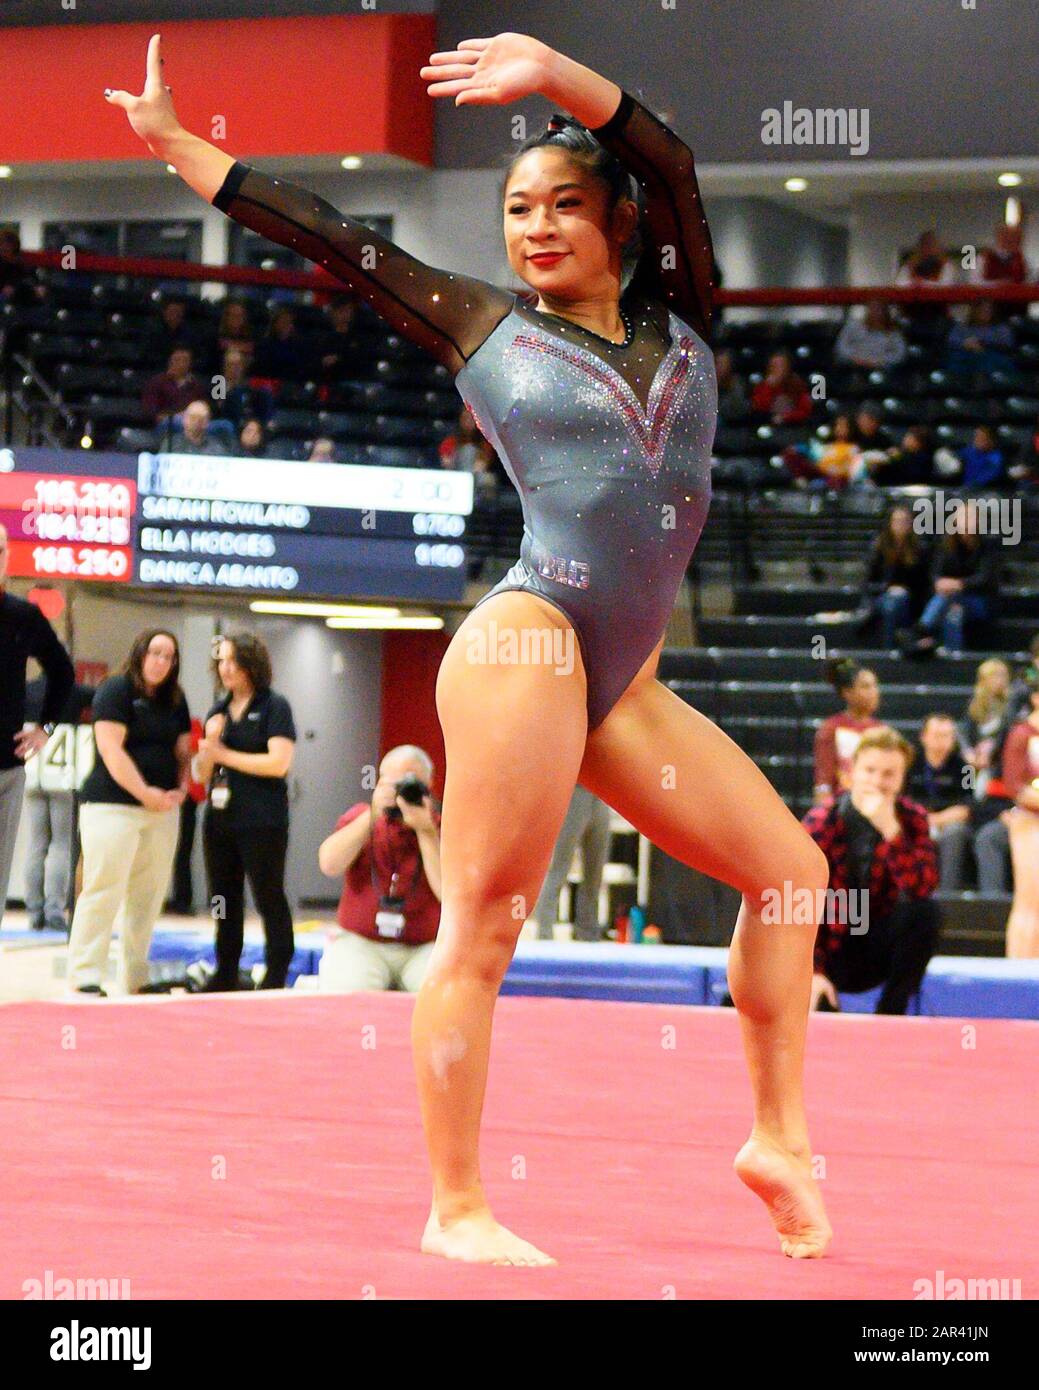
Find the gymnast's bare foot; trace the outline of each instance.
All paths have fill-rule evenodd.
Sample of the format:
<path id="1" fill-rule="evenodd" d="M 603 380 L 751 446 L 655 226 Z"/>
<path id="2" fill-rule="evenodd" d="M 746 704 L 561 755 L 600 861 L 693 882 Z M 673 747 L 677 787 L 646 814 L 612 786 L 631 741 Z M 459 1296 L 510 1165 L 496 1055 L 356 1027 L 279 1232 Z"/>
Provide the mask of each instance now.
<path id="1" fill-rule="evenodd" d="M 741 1180 L 764 1201 L 778 1235 L 783 1253 L 792 1258 L 817 1258 L 823 1256 L 832 1236 L 832 1230 L 827 1219 L 821 1195 L 811 1171 L 810 1155 L 799 1156 L 764 1136 L 752 1134 L 734 1159 L 734 1169 Z"/>
<path id="2" fill-rule="evenodd" d="M 518 1266 L 544 1266 L 557 1264 L 555 1260 L 529 1243 L 516 1236 L 498 1223 L 488 1208 L 477 1209 L 442 1225 L 433 1205 L 421 1243 L 422 1252 L 463 1261 Z"/>

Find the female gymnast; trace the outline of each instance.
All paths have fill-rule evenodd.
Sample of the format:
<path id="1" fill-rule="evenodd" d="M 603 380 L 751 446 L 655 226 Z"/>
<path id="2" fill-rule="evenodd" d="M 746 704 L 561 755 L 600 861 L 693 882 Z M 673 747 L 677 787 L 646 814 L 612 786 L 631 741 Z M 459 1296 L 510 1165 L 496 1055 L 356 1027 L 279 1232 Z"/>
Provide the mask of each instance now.
<path id="1" fill-rule="evenodd" d="M 576 782 L 600 796 L 669 855 L 739 888 L 743 897 L 729 958 L 729 989 L 739 1012 L 754 1097 L 754 1125 L 733 1166 L 766 1206 L 787 1256 L 822 1256 L 832 1234 L 814 1178 L 803 1098 L 803 1064 L 815 927 L 762 922 L 763 894 L 826 888 L 827 860 L 757 767 L 723 732 L 654 678 L 666 624 L 708 510 L 717 396 L 710 335 L 713 252 L 689 148 L 621 87 L 527 35 L 504 33 L 433 54 L 420 73 L 432 97 L 455 97 L 456 105 L 501 105 L 538 94 L 569 112 L 519 148 L 502 188 L 504 235 L 511 268 L 537 296 L 535 305 L 477 279 L 432 269 L 304 188 L 262 173 L 182 128 L 163 77 L 159 35 L 150 40 L 144 94 L 106 90 L 156 156 L 231 218 L 315 261 L 365 299 L 392 327 L 446 366 L 521 495 L 525 523 L 520 559 L 459 626 L 442 661 L 435 695 L 448 758 L 442 818 L 443 920 L 412 1020 L 413 1051 L 433 1181 L 432 1206 L 420 1248 L 450 1259 L 541 1266 L 555 1261 L 495 1221 L 480 1179 L 478 1145 L 495 1002 L 522 925 L 535 902 Z M 524 660 L 486 659 L 505 633 Z M 641 241 L 635 272 L 622 290 L 625 253 Z"/>

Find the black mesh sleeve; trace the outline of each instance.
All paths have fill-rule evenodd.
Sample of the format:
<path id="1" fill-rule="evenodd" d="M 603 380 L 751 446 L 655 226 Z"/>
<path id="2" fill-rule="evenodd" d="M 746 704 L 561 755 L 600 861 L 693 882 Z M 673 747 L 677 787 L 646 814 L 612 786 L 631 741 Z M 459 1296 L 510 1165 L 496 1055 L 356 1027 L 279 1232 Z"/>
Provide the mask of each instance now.
<path id="1" fill-rule="evenodd" d="M 617 110 L 604 125 L 591 131 L 598 141 L 621 161 L 639 184 L 645 196 L 642 252 L 629 289 L 666 304 L 698 331 L 709 343 L 713 303 L 713 247 L 695 172 L 693 155 L 687 144 L 625 90 Z"/>
<path id="2" fill-rule="evenodd" d="M 398 333 L 420 346 L 455 375 L 512 308 L 516 297 L 482 280 L 429 267 L 356 219 L 349 218 L 316 194 L 283 179 L 276 179 L 240 161 L 234 163 L 212 204 L 237 222 L 319 264 L 368 303 Z"/>

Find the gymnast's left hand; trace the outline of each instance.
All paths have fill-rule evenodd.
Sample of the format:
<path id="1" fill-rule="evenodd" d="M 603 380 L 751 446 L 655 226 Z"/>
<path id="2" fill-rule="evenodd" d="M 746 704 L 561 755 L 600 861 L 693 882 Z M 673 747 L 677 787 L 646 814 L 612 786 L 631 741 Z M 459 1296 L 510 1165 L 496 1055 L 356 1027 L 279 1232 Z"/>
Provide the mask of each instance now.
<path id="1" fill-rule="evenodd" d="M 503 105 L 542 92 L 555 54 L 547 45 L 527 35 L 505 32 L 494 37 L 461 40 L 456 50 L 432 53 L 429 65 L 420 68 L 420 76 L 429 83 L 428 94 L 432 96 L 454 96 L 456 105 Z"/>

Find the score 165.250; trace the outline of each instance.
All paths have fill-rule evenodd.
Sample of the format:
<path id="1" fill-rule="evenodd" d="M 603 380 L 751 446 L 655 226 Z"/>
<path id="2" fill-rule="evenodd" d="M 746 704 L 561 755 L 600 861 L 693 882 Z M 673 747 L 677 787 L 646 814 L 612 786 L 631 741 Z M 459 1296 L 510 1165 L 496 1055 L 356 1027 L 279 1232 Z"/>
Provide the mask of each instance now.
<path id="1" fill-rule="evenodd" d="M 99 547 L 37 546 L 32 549 L 33 565 L 37 574 L 56 575 L 119 579 L 127 574 L 128 558 L 124 551 Z"/>

